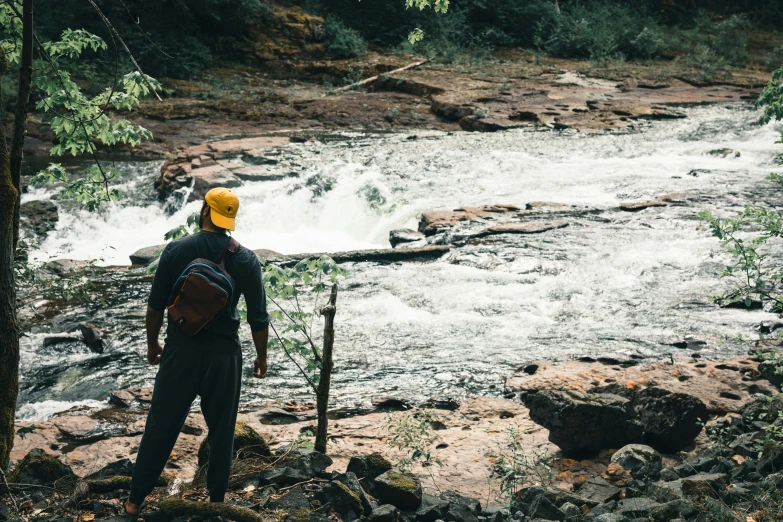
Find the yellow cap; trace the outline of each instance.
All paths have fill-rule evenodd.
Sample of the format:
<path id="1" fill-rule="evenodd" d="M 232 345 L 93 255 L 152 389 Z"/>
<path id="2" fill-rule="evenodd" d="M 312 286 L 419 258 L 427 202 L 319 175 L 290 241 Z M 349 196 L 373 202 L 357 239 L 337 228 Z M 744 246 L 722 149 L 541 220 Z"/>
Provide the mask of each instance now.
<path id="1" fill-rule="evenodd" d="M 212 211 L 211 215 L 211 219 L 214 225 L 218 227 L 230 230 L 235 230 L 235 218 L 237 214 L 239 206 L 239 199 L 232 191 L 226 188 L 219 187 L 211 190 L 206 194 L 205 199 Z"/>

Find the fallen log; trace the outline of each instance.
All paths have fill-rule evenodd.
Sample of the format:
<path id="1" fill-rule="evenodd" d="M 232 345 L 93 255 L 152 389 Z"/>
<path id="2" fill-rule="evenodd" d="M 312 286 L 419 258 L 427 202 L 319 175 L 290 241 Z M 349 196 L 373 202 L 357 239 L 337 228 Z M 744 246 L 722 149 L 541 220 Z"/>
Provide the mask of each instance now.
<path id="1" fill-rule="evenodd" d="M 302 260 L 312 258 L 319 258 L 323 256 L 330 256 L 336 263 L 355 262 L 391 262 L 438 258 L 450 251 L 451 245 L 432 245 L 424 247 L 364 250 L 330 253 L 310 253 L 281 256 L 271 256 L 264 258 L 267 262 L 284 267 L 292 267 Z"/>
<path id="2" fill-rule="evenodd" d="M 371 77 L 334 90 L 333 92 L 336 93 L 345 91 L 350 90 L 354 88 L 371 83 L 377 80 L 381 75 L 376 75 Z M 423 61 L 417 62 L 394 70 L 383 74 L 385 75 L 389 75 L 405 71 L 422 65 L 430 62 L 431 58 Z"/>
<path id="3" fill-rule="evenodd" d="M 268 522 L 274 518 L 270 517 L 265 518 L 251 509 L 230 504 L 224 503 L 215 503 L 185 500 L 177 497 L 169 497 L 159 502 L 158 506 L 161 511 L 169 517 L 188 517 L 196 515 L 207 519 L 219 517 L 238 522 Z"/>
<path id="4" fill-rule="evenodd" d="M 87 498 L 92 494 L 104 494 L 119 490 L 130 489 L 132 477 L 128 476 L 114 476 L 109 478 L 81 480 L 77 482 L 74 492 L 74 497 L 78 500 Z M 169 486 L 175 478 L 168 474 L 162 474 L 156 483 L 157 487 Z"/>

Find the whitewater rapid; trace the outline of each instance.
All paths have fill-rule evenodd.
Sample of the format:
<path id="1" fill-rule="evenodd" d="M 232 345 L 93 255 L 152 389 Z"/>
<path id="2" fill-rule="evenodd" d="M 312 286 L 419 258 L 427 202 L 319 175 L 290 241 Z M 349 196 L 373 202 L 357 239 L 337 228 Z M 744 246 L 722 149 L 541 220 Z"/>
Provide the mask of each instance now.
<path id="1" fill-rule="evenodd" d="M 726 286 L 717 277 L 725 258 L 697 212 L 706 209 L 727 216 L 748 204 L 780 205 L 781 196 L 765 176 L 776 170 L 777 128 L 756 125 L 757 113 L 742 105 L 685 108 L 688 119 L 653 123 L 631 132 L 592 133 L 515 130 L 492 134 L 426 133 L 412 140 L 409 133 L 347 136 L 342 140 L 294 144 L 283 152 L 282 168 L 297 174 L 282 180 L 250 183 L 235 189 L 241 200 L 236 236 L 244 245 L 288 254 L 388 247 L 389 230 L 416 227 L 421 211 L 500 203 L 520 205 L 537 200 L 587 207 L 601 212 L 568 217 L 569 227 L 535 236 L 496 238 L 467 243 L 435 263 L 355 264 L 341 291 L 337 319 L 337 364 L 333 386 L 336 405 L 358 405 L 383 394 L 413 398 L 502 393 L 504 378 L 525 361 L 583 356 L 617 356 L 656 360 L 682 354 L 670 344 L 690 336 L 708 342 L 702 356 L 719 357 L 744 352 L 748 347 L 730 339 L 753 333 L 752 325 L 774 316 L 761 312 L 719 309 L 709 300 Z M 72 209 L 62 212 L 57 228 L 33 255 L 37 258 L 101 259 L 103 264 L 129 264 L 128 256 L 139 248 L 162 243 L 165 232 L 183 223 L 201 204 L 193 201 L 169 216 L 151 184 L 159 171 L 160 162 L 120 163 L 127 199 L 94 213 Z M 143 362 L 142 299 L 133 299 L 120 309 L 104 311 L 97 319 L 111 325 L 107 351 L 98 365 L 91 355 L 63 358 L 70 378 L 61 382 L 48 369 L 48 354 L 35 335 L 24 340 L 22 402 L 101 400 L 112 387 L 151 384 L 155 372 Z M 309 398 L 293 367 L 278 354 L 273 354 L 268 378 L 261 383 L 248 380 L 244 400 Z M 666 193 L 687 193 L 691 203 L 630 213 L 617 211 L 619 203 L 653 198 Z M 720 158 L 707 152 L 726 147 L 741 153 Z M 43 198 L 49 193 L 36 188 L 24 200 Z"/>

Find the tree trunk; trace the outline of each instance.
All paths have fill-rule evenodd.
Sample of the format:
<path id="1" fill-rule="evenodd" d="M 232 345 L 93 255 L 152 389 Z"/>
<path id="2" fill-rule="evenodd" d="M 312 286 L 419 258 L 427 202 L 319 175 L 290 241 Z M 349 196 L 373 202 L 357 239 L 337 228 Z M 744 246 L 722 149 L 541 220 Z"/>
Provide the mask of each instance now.
<path id="1" fill-rule="evenodd" d="M 332 287 L 329 302 L 320 312 L 325 318 L 322 358 L 322 364 L 317 394 L 317 430 L 314 449 L 321 453 L 326 454 L 328 422 L 327 413 L 330 391 L 331 375 L 333 368 L 334 322 L 336 310 L 337 286 L 335 283 Z"/>
<path id="2" fill-rule="evenodd" d="M 7 469 L 15 433 L 14 421 L 18 391 L 19 345 L 19 333 L 16 318 L 16 296 L 14 276 L 14 223 L 15 207 L 19 194 L 13 182 L 10 169 L 10 160 L 4 125 L 0 124 L 0 384 L 0 439 L 0 468 Z M 0 49 L 0 75 L 7 72 L 9 66 L 4 54 Z"/>
<path id="3" fill-rule="evenodd" d="M 10 169 L 13 186 L 16 188 L 18 196 L 13 206 L 13 245 L 15 250 L 19 240 L 20 201 L 21 193 L 21 174 L 23 158 L 23 149 L 26 130 L 26 119 L 28 111 L 31 87 L 33 64 L 33 47 L 34 43 L 33 32 L 33 14 L 34 0 L 23 0 L 23 15 L 22 48 L 19 78 L 19 88 L 16 106 L 10 155 Z"/>

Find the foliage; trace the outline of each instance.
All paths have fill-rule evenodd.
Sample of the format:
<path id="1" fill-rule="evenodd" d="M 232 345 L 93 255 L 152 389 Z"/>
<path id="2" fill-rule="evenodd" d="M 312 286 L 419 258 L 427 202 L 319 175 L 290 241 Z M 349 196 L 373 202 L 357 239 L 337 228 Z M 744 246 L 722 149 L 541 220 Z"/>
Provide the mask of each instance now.
<path id="1" fill-rule="evenodd" d="M 507 428 L 507 437 L 505 445 L 501 450 L 494 464 L 494 474 L 500 478 L 500 487 L 498 501 L 504 499 L 511 503 L 516 494 L 523 486 L 535 483 L 542 485 L 550 485 L 554 479 L 554 474 L 548 462 L 547 450 L 526 452 L 523 443 L 523 432 L 517 427 Z"/>
<path id="2" fill-rule="evenodd" d="M 160 89 L 158 81 L 137 71 L 121 76 L 94 96 L 88 96 L 73 79 L 67 69 L 68 64 L 84 59 L 85 52 L 98 53 L 108 50 L 103 38 L 84 30 L 64 29 L 57 40 L 43 42 L 41 56 L 33 65 L 32 94 L 37 109 L 43 111 L 57 140 L 50 153 L 56 156 L 88 154 L 95 155 L 99 145 L 109 146 L 123 144 L 133 147 L 152 136 L 148 130 L 125 119 L 111 120 L 107 114 L 108 109 L 131 111 L 139 102 L 140 98 Z M 72 179 L 61 164 L 53 164 L 30 180 L 33 185 L 54 182 L 66 185 L 58 194 L 64 198 L 73 198 L 84 208 L 94 210 L 103 202 L 120 197 L 120 192 L 109 188 L 109 183 L 116 175 L 116 171 L 104 169 L 98 162 L 96 168 L 87 170 L 87 176 Z M 0 4 L 0 24 L 3 36 L 0 45 L 12 63 L 18 64 L 21 56 L 21 24 L 14 10 L 21 12 L 21 3 L 17 1 L 15 5 Z"/>
<path id="3" fill-rule="evenodd" d="M 713 235 L 718 238 L 724 251 L 730 255 L 731 260 L 720 274 L 720 278 L 731 278 L 733 286 L 719 298 L 726 303 L 743 302 L 747 308 L 755 301 L 770 303 L 775 310 L 783 310 L 783 268 L 771 255 L 769 241 L 783 239 L 783 225 L 780 214 L 775 210 L 756 207 L 747 207 L 734 218 L 722 218 L 713 216 L 709 211 L 699 212 L 699 217 L 708 223 Z"/>
<path id="4" fill-rule="evenodd" d="M 410 471 L 416 463 L 429 473 L 435 487 L 439 490 L 433 471 L 434 466 L 442 466 L 442 462 L 432 450 L 433 443 L 432 426 L 434 420 L 431 414 L 425 410 L 420 410 L 413 412 L 408 412 L 390 416 L 386 425 L 389 434 L 385 442 L 398 453 L 399 458 L 397 465 L 401 470 Z"/>
<path id="5" fill-rule="evenodd" d="M 347 58 L 351 58 L 363 56 L 367 51 L 367 44 L 362 36 L 357 30 L 347 27 L 341 20 L 331 14 L 325 18 L 324 28 L 326 43 L 326 51 L 331 57 L 340 59 Z"/>
<path id="6" fill-rule="evenodd" d="M 295 365 L 316 393 L 322 365 L 321 353 L 315 342 L 313 327 L 315 320 L 320 314 L 319 299 L 323 293 L 341 278 L 347 276 L 347 271 L 341 267 L 328 256 L 323 256 L 317 259 L 304 259 L 291 268 L 280 267 L 262 260 L 265 264 L 263 278 L 268 299 L 274 304 L 276 309 L 270 311 L 271 325 L 274 336 L 270 341 L 270 346 L 280 348 Z"/>
<path id="7" fill-rule="evenodd" d="M 658 55 L 665 50 L 662 33 L 655 18 L 642 9 L 638 9 L 627 3 L 610 0 L 602 0 L 594 3 L 567 3 L 560 13 L 548 20 L 543 20 L 537 24 L 535 39 L 537 46 L 544 51 L 557 56 L 599 60 L 621 58 L 651 58 Z"/>

